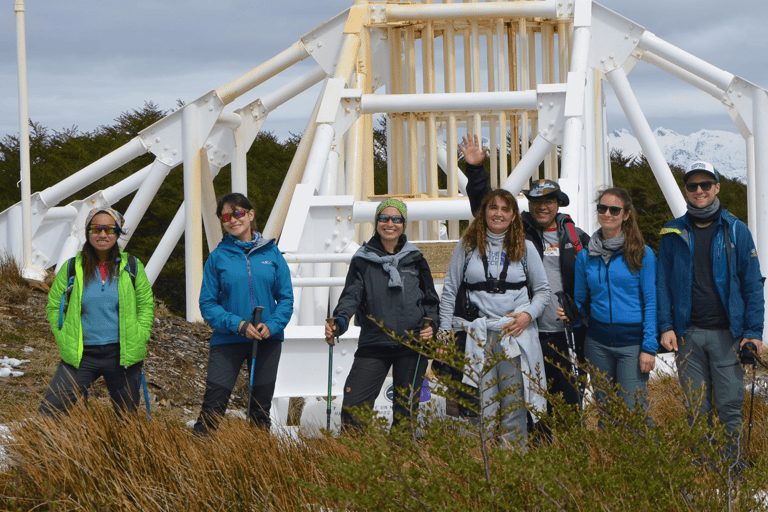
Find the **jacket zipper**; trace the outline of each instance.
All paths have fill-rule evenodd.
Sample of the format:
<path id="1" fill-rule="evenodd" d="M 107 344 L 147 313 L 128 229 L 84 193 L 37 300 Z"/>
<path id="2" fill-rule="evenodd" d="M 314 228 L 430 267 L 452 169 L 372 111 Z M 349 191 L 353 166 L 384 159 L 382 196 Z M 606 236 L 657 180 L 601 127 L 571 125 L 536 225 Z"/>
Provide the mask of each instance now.
<path id="1" fill-rule="evenodd" d="M 609 260 L 608 264 L 605 265 L 606 271 L 606 284 L 608 289 L 609 307 L 609 316 L 610 334 L 610 338 L 611 346 L 615 345 L 614 344 L 614 331 L 612 311 L 612 297 L 609 272 L 609 267 L 611 260 Z"/>

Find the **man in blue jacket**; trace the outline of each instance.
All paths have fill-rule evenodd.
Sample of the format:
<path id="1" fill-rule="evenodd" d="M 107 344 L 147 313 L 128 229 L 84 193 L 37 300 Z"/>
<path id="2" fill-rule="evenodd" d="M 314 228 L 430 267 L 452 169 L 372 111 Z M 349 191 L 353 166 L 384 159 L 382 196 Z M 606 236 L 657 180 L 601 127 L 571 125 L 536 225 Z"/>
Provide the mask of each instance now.
<path id="1" fill-rule="evenodd" d="M 753 239 L 746 225 L 722 207 L 717 196 L 720 190 L 720 175 L 709 162 L 697 161 L 690 165 L 684 176 L 688 213 L 668 223 L 661 231 L 662 238 L 659 250 L 657 282 L 658 319 L 662 344 L 666 349 L 677 351 L 676 359 L 681 382 L 696 415 L 706 415 L 711 425 L 714 405 L 721 423 L 725 424 L 728 440 L 725 454 L 732 463 L 738 462 L 740 452 L 739 436 L 742 423 L 742 408 L 744 392 L 743 373 L 737 354 L 741 346 L 752 341 L 761 355 L 764 318 L 763 280 Z M 692 402 L 703 396 L 700 404 Z"/>

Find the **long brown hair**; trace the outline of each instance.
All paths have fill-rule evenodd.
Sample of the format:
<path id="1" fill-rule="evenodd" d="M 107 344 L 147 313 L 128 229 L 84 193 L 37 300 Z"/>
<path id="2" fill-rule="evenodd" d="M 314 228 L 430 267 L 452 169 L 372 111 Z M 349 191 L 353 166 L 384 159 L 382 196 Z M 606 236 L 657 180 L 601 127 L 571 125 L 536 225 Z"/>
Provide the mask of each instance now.
<path id="1" fill-rule="evenodd" d="M 521 261 L 525 253 L 525 234 L 519 208 L 515 197 L 505 189 L 496 189 L 485 195 L 478 209 L 472 222 L 465 232 L 462 238 L 464 244 L 467 249 L 477 248 L 482 256 L 486 256 L 486 212 L 489 205 L 494 203 L 496 198 L 500 197 L 513 211 L 514 217 L 504 236 L 503 246 L 507 257 L 511 261 Z"/>
<path id="2" fill-rule="evenodd" d="M 95 278 L 97 268 L 100 261 L 97 252 L 90 242 L 87 230 L 89 226 L 86 226 L 86 240 L 81 251 L 81 263 L 83 271 L 84 285 L 87 285 L 91 280 Z M 108 253 L 106 260 L 106 266 L 108 281 L 117 278 L 118 274 L 118 264 L 120 257 L 120 252 L 117 240 Z M 119 231 L 116 238 L 119 238 L 121 232 Z"/>
<path id="3" fill-rule="evenodd" d="M 627 219 L 622 222 L 621 230 L 624 235 L 624 258 L 629 269 L 633 274 L 643 268 L 642 262 L 646 252 L 644 238 L 640 230 L 636 220 L 636 211 L 633 205 L 631 197 L 625 189 L 617 187 L 613 187 L 604 190 L 599 193 L 596 203 L 600 203 L 603 196 L 609 194 L 618 197 L 623 203 L 624 211 L 628 213 Z"/>

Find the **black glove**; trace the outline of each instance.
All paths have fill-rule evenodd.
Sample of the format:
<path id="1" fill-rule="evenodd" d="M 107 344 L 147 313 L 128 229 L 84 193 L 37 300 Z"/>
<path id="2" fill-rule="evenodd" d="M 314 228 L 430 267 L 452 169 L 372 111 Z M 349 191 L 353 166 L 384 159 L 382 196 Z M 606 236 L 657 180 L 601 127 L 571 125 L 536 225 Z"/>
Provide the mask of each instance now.
<path id="1" fill-rule="evenodd" d="M 568 317 L 569 322 L 573 323 L 582 319 L 582 316 L 575 302 L 565 291 L 560 291 L 556 293 L 559 303 L 563 310 L 566 317 Z"/>

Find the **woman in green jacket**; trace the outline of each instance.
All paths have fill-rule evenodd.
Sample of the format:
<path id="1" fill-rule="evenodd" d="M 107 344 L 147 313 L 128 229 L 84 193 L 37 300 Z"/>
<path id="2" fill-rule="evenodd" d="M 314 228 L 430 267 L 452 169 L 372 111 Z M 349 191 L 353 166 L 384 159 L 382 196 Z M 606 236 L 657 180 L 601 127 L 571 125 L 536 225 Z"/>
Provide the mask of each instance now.
<path id="1" fill-rule="evenodd" d="M 41 413 L 51 415 L 64 412 L 75 403 L 81 394 L 87 400 L 88 388 L 100 375 L 104 377 L 114 407 L 118 414 L 126 410 L 134 413 L 140 401 L 140 383 L 143 363 L 154 317 L 154 304 L 152 290 L 142 264 L 135 258 L 119 250 L 117 241 L 125 221 L 120 213 L 109 207 L 100 207 L 92 209 L 85 222 L 86 240 L 79 254 L 60 269 L 52 285 L 46 310 L 62 359 L 50 383 L 40 408 Z"/>

